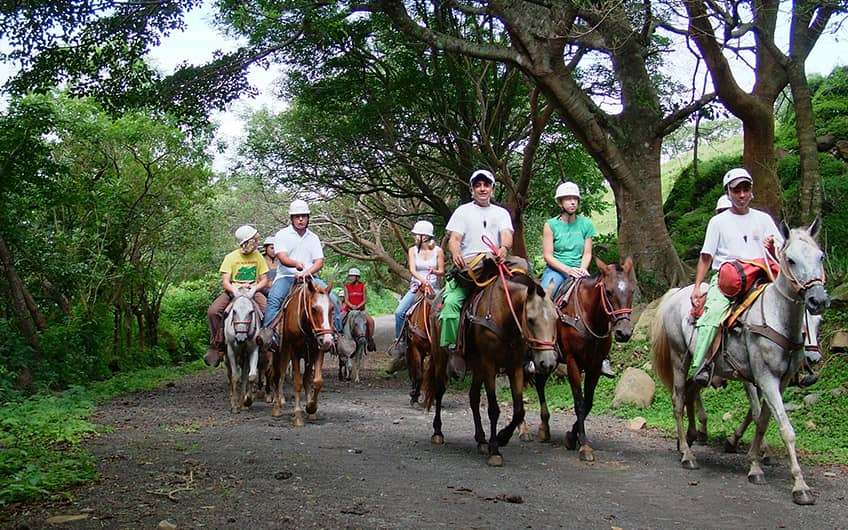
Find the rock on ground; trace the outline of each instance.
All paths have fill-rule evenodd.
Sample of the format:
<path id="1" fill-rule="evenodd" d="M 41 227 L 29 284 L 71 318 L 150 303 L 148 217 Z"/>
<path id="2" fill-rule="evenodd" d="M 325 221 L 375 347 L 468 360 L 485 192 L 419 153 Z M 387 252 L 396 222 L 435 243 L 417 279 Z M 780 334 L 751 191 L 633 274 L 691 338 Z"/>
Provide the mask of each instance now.
<path id="1" fill-rule="evenodd" d="M 617 408 L 625 404 L 631 404 L 640 407 L 648 407 L 652 402 L 655 391 L 655 384 L 652 378 L 644 371 L 638 368 L 629 367 L 624 373 L 616 386 L 612 406 Z"/>

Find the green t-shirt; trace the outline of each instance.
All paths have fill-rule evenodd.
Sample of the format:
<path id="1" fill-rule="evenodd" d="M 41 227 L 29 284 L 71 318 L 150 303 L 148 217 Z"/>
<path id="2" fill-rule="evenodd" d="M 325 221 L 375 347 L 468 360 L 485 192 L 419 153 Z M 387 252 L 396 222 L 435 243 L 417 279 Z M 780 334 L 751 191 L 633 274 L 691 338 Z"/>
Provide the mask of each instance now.
<path id="1" fill-rule="evenodd" d="M 230 282 L 247 282 L 252 283 L 258 281 L 260 277 L 268 271 L 268 266 L 263 256 L 258 251 L 254 251 L 250 254 L 244 255 L 238 248 L 225 257 L 219 270 L 222 273 L 230 273 Z"/>
<path id="2" fill-rule="evenodd" d="M 573 222 L 569 223 L 562 221 L 559 216 L 549 219 L 547 222 L 553 234 L 554 252 L 554 257 L 563 264 L 570 267 L 580 267 L 582 258 L 585 240 L 598 234 L 590 220 L 578 214 Z"/>

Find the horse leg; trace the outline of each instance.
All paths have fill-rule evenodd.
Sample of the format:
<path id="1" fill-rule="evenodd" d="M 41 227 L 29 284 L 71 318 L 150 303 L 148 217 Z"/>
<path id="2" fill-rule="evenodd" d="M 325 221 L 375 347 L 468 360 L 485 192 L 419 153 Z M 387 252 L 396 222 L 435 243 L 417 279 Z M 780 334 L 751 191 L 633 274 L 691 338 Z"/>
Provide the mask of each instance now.
<path id="1" fill-rule="evenodd" d="M 318 351 L 314 359 L 310 375 L 311 381 L 309 392 L 309 397 L 305 411 L 309 414 L 309 419 L 315 420 L 318 406 L 318 396 L 323 387 L 323 365 L 324 351 Z"/>
<path id="2" fill-rule="evenodd" d="M 696 385 L 688 385 L 686 389 L 685 400 L 685 410 L 687 417 L 687 442 L 691 447 L 697 439 L 698 431 L 697 433 L 695 414 L 696 416 L 696 404 L 697 392 Z"/>
<path id="3" fill-rule="evenodd" d="M 411 389 L 409 394 L 410 398 L 410 406 L 416 406 L 418 402 L 423 376 L 423 367 L 421 362 L 419 362 L 422 356 L 418 347 L 414 340 L 409 340 L 407 348 L 407 363 L 409 379 L 410 379 Z"/>
<path id="4" fill-rule="evenodd" d="M 578 415 L 577 423 L 578 427 L 578 442 L 580 443 L 579 456 L 580 460 L 588 462 L 594 461 L 593 450 L 585 432 L 585 420 L 592 408 L 595 390 L 600 376 L 600 371 L 588 370 L 586 376 L 584 386 L 584 399 L 581 414 Z"/>
<path id="5" fill-rule="evenodd" d="M 295 356 L 292 356 L 292 371 L 294 391 L 294 427 L 304 427 L 303 409 L 301 404 L 303 384 L 303 375 L 300 368 L 300 359 Z"/>
<path id="6" fill-rule="evenodd" d="M 433 425 L 434 433 L 431 437 L 431 443 L 438 445 L 444 444 L 444 436 L 441 429 L 442 428 L 441 411 L 443 396 L 446 390 L 446 383 L 447 379 L 446 370 L 447 358 L 443 355 L 431 355 L 431 363 L 436 363 L 433 368 L 435 381 L 435 411 Z"/>
<path id="7" fill-rule="evenodd" d="M 486 446 L 487 440 L 482 425 L 480 410 L 482 379 L 475 371 L 472 377 L 472 382 L 469 391 L 469 402 L 472 413 L 475 429 L 474 438 L 477 444 L 479 454 L 488 454 L 488 450 Z"/>
<path id="8" fill-rule="evenodd" d="M 687 440 L 687 434 L 684 429 L 683 418 L 684 409 L 686 402 L 686 396 L 687 388 L 685 367 L 677 366 L 673 366 L 673 380 L 672 397 L 678 437 L 678 449 L 681 454 L 681 465 L 687 469 L 693 470 L 699 467 Z"/>
<path id="9" fill-rule="evenodd" d="M 229 372 L 229 391 L 230 409 L 231 413 L 236 413 L 240 412 L 240 408 L 238 394 L 238 388 L 241 376 L 241 372 L 239 364 L 236 361 L 236 353 L 233 347 L 228 342 L 227 347 L 227 356 L 230 369 Z"/>
<path id="10" fill-rule="evenodd" d="M 708 440 L 708 432 L 707 427 L 708 417 L 702 400 L 700 396 L 700 392 L 696 392 L 695 397 L 695 404 L 699 423 L 699 427 L 696 438 L 699 443 L 703 444 L 707 444 Z"/>
<path id="11" fill-rule="evenodd" d="M 539 400 L 540 408 L 540 425 L 538 431 L 538 441 L 546 443 L 551 441 L 550 428 L 549 424 L 550 414 L 546 400 L 545 389 L 548 376 L 547 374 L 536 373 L 534 377 L 535 386 Z"/>
<path id="12" fill-rule="evenodd" d="M 524 378 L 524 369 L 520 362 L 519 365 L 509 375 L 510 384 L 513 403 L 513 416 L 509 424 L 498 432 L 498 444 L 501 448 L 507 446 L 516 428 L 524 422 L 525 411 L 523 400 Z"/>
<path id="13" fill-rule="evenodd" d="M 252 358 L 256 351 L 251 351 L 250 354 L 243 357 L 243 361 L 244 365 L 241 370 L 240 387 L 240 395 L 239 393 L 240 405 L 244 408 L 248 408 L 251 406 L 253 397 L 252 392 L 253 381 L 250 381 L 249 374 L 251 367 Z"/>
<path id="14" fill-rule="evenodd" d="M 577 434 L 579 420 L 583 410 L 582 376 L 579 368 L 573 356 L 569 356 L 566 362 L 568 379 L 572 393 L 575 413 L 577 419 L 573 425 L 571 430 L 566 433 L 565 440 L 565 447 L 569 450 L 576 450 L 578 441 Z"/>
<path id="15" fill-rule="evenodd" d="M 760 398 L 756 387 L 750 383 L 745 383 L 744 385 L 749 402 L 749 409 L 741 424 L 737 427 L 733 434 L 726 439 L 724 448 L 726 453 L 736 453 L 738 449 L 738 444 L 751 422 L 759 417 L 761 410 Z"/>
<path id="16" fill-rule="evenodd" d="M 794 479 L 792 494 L 794 503 L 801 505 L 811 505 L 816 503 L 809 486 L 805 483 L 797 456 L 795 445 L 795 433 L 784 407 L 780 385 L 777 379 L 773 377 L 765 381 L 758 381 L 764 399 L 768 406 L 761 409 L 761 416 L 768 416 L 767 412 L 772 412 L 778 424 L 780 434 L 789 455 L 791 466 L 790 470 Z M 761 426 L 764 435 L 767 419 L 758 421 L 758 435 L 760 435 Z"/>
<path id="17" fill-rule="evenodd" d="M 487 401 L 488 415 L 490 422 L 490 433 L 488 443 L 488 451 L 489 457 L 486 463 L 491 466 L 498 467 L 503 466 L 503 458 L 499 451 L 498 445 L 497 426 L 500 413 L 500 408 L 497 400 L 496 387 L 496 374 L 495 367 L 490 365 L 486 367 L 486 374 L 484 380 L 487 396 Z"/>
<path id="18" fill-rule="evenodd" d="M 354 359 L 354 363 L 353 367 L 354 373 L 354 382 L 359 384 L 360 380 L 360 372 L 362 369 L 362 365 L 364 356 L 364 352 L 356 355 Z"/>
<path id="19" fill-rule="evenodd" d="M 290 362 L 290 352 L 286 351 L 279 351 L 274 355 L 273 386 L 272 417 L 279 417 L 282 413 L 284 402 L 284 390 L 285 372 L 287 367 Z"/>

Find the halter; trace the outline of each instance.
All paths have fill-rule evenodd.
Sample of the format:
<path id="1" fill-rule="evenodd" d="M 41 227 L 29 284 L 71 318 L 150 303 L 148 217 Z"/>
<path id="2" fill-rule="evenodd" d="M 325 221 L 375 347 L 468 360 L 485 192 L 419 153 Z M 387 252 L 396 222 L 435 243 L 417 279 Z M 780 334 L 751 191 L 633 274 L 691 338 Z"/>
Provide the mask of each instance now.
<path id="1" fill-rule="evenodd" d="M 786 261 L 785 251 L 779 252 L 779 259 L 774 256 L 770 250 L 764 248 L 764 255 L 766 263 L 766 268 L 771 276 L 768 260 L 770 259 L 778 264 L 781 272 L 783 272 L 790 283 L 790 287 L 794 293 L 795 296 L 785 293 L 780 287 L 775 278 L 771 278 L 778 292 L 785 298 L 795 303 L 802 303 L 805 292 L 810 288 L 817 285 L 825 285 L 825 272 L 822 268 L 822 276 L 810 279 L 805 283 L 801 283 Z M 798 294 L 803 298 L 797 298 Z"/>
<path id="2" fill-rule="evenodd" d="M 631 320 L 632 307 L 615 309 L 607 295 L 602 277 L 597 279 L 593 287 L 598 289 L 600 293 L 601 303 L 602 308 L 608 319 L 608 327 L 606 331 L 603 335 L 594 332 L 589 326 L 586 314 L 580 301 L 579 293 L 575 293 L 571 296 L 575 297 L 575 307 L 582 315 L 583 325 L 590 334 L 597 339 L 603 339 L 608 337 L 613 326 L 618 322 L 622 320 Z"/>
<path id="3" fill-rule="evenodd" d="M 244 295 L 239 295 L 239 297 L 243 297 L 247 298 L 251 303 L 251 311 L 247 314 L 249 314 L 249 320 L 236 320 L 234 317 L 231 321 L 233 328 L 234 332 L 239 333 L 245 333 L 249 336 L 253 334 L 256 319 L 254 318 L 254 314 L 253 301 L 249 298 Z M 243 331 L 238 330 L 236 326 L 244 326 L 246 325 L 248 326 L 247 330 Z"/>
<path id="4" fill-rule="evenodd" d="M 309 299 L 307 293 L 307 285 L 302 285 L 300 293 L 300 301 L 301 307 L 305 309 L 306 311 L 309 323 L 312 329 L 312 333 L 317 337 L 324 335 L 332 334 L 335 335 L 336 331 L 332 327 L 328 328 L 322 328 L 316 325 L 312 315 L 311 304 L 309 304 Z M 304 283 L 307 278 L 311 281 L 312 279 L 312 274 L 307 274 L 304 278 Z M 306 334 L 301 325 L 301 331 Z"/>
<path id="5" fill-rule="evenodd" d="M 513 273 L 502 261 L 496 261 L 497 267 L 509 308 L 520 334 L 527 344 L 530 349 L 539 351 L 555 349 L 556 341 L 547 341 L 531 337 L 524 329 L 516 314 L 507 285 L 506 277 L 512 277 Z M 497 257 L 497 248 L 490 238 L 483 234 L 481 240 Z M 523 316 L 526 324 L 526 301 Z"/>

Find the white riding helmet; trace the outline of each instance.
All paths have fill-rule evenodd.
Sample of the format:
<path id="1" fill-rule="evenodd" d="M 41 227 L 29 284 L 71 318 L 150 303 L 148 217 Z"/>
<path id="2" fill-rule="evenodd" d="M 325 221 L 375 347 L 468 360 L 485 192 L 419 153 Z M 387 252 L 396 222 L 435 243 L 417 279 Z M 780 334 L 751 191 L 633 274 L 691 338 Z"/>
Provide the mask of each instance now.
<path id="1" fill-rule="evenodd" d="M 263 246 L 274 245 L 275 243 L 275 237 L 273 236 L 268 236 L 264 241 Z"/>
<path id="2" fill-rule="evenodd" d="M 573 196 L 579 199 L 581 198 L 579 186 L 571 181 L 560 184 L 557 188 L 555 194 L 555 201 L 559 201 L 562 197 Z"/>
<path id="3" fill-rule="evenodd" d="M 289 216 L 302 215 L 310 215 L 310 210 L 309 206 L 306 201 L 298 199 L 293 201 L 290 205 L 289 210 Z"/>
<path id="4" fill-rule="evenodd" d="M 252 226 L 248 225 L 243 225 L 238 228 L 235 232 L 235 237 L 239 245 L 240 245 L 256 236 L 258 233 L 257 229 Z"/>
<path id="5" fill-rule="evenodd" d="M 733 168 L 725 173 L 723 180 L 723 187 L 726 189 L 728 185 L 732 184 L 734 182 L 739 180 L 743 180 L 753 184 L 753 180 L 750 174 L 746 169 L 742 168 Z"/>
<path id="6" fill-rule="evenodd" d="M 434 237 L 434 228 L 432 223 L 428 221 L 424 220 L 420 220 L 416 222 L 411 231 L 415 235 L 421 235 L 425 236 Z"/>
<path id="7" fill-rule="evenodd" d="M 360 277 L 361 275 L 361 273 L 359 269 L 355 267 L 354 267 L 350 269 L 348 273 L 349 276 L 355 276 Z"/>
<path id="8" fill-rule="evenodd" d="M 726 194 L 722 194 L 718 199 L 715 207 L 715 211 L 724 210 L 732 207 L 732 203 Z"/>
<path id="9" fill-rule="evenodd" d="M 469 184 L 473 185 L 474 180 L 478 177 L 482 176 L 490 182 L 490 184 L 494 186 L 496 182 L 494 175 L 490 171 L 481 169 L 474 171 L 469 179 Z"/>

